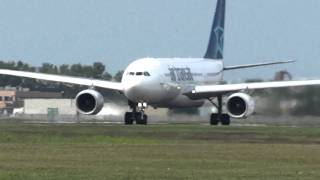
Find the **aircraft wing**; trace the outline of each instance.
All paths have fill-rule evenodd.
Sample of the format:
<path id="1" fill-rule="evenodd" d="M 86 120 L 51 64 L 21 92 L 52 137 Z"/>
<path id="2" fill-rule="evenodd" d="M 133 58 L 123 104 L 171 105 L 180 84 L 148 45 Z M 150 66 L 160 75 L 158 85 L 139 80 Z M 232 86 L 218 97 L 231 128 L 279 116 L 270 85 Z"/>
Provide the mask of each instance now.
<path id="1" fill-rule="evenodd" d="M 248 83 L 237 84 L 215 85 L 203 85 L 195 86 L 193 90 L 185 93 L 185 95 L 189 96 L 191 98 L 196 98 L 194 99 L 202 98 L 206 98 L 215 97 L 215 96 L 229 93 L 238 92 L 244 90 L 253 90 L 262 89 L 277 88 L 294 87 L 305 86 L 320 85 L 320 80 L 304 80 L 302 81 L 286 81 L 270 82 Z"/>
<path id="2" fill-rule="evenodd" d="M 27 78 L 49 81 L 58 82 L 70 84 L 82 85 L 86 86 L 99 87 L 113 90 L 122 91 L 123 91 L 123 87 L 121 83 L 107 81 L 101 80 L 87 79 L 89 78 L 74 77 L 58 75 L 54 75 L 41 73 L 27 72 L 22 71 L 10 70 L 0 69 L 0 74 Z"/>
<path id="3" fill-rule="evenodd" d="M 230 66 L 224 67 L 224 70 L 227 70 L 225 71 L 230 70 L 241 69 L 250 68 L 257 67 L 266 66 L 275 65 L 282 64 L 293 63 L 296 61 L 292 60 L 286 60 L 288 61 L 284 61 L 268 62 L 264 63 L 250 64 L 242 65 Z"/>

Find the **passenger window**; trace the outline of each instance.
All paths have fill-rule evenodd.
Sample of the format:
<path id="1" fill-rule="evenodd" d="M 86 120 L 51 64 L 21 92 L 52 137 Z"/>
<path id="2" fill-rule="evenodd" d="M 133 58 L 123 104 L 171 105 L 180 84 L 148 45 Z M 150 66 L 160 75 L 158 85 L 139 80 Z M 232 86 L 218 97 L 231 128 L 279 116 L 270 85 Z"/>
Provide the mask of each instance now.
<path id="1" fill-rule="evenodd" d="M 144 76 L 150 76 L 150 73 L 148 72 L 144 72 Z"/>
<path id="2" fill-rule="evenodd" d="M 136 75 L 138 76 L 142 76 L 144 74 L 141 72 L 137 72 Z"/>
<path id="3" fill-rule="evenodd" d="M 133 76 L 134 76 L 134 72 L 130 72 L 130 75 Z"/>

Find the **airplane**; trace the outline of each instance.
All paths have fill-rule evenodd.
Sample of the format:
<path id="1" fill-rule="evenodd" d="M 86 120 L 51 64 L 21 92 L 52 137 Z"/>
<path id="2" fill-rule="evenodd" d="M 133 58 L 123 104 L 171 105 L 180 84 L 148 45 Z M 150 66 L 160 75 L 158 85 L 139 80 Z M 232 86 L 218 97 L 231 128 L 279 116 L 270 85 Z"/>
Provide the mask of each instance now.
<path id="1" fill-rule="evenodd" d="M 0 69 L 0 74 L 49 81 L 87 86 L 89 89 L 79 92 L 75 98 L 75 104 L 79 113 L 87 115 L 97 115 L 103 107 L 104 103 L 103 97 L 95 88 L 97 87 L 117 91 L 123 94 L 128 100 L 131 111 L 124 114 L 124 124 L 129 125 L 133 124 L 146 125 L 148 122 L 148 117 L 145 112 L 146 108 L 150 106 L 154 108 L 186 108 L 193 107 L 197 108 L 203 106 L 206 101 L 211 102 L 217 109 L 217 113 L 212 113 L 210 117 L 210 125 L 230 125 L 232 118 L 242 119 L 246 118 L 254 113 L 255 105 L 254 99 L 248 94 L 248 90 L 302 86 L 320 85 L 320 80 L 289 81 L 229 84 L 222 84 L 224 72 L 239 69 L 249 68 L 279 64 L 292 63 L 292 60 L 264 63 L 229 66 L 225 66 L 223 59 L 226 0 L 217 0 L 216 9 L 207 50 L 203 58 L 145 58 L 139 59 L 131 63 L 125 70 L 121 82 L 115 82 L 93 79 L 55 75 L 39 73 Z M 225 101 L 226 113 L 223 112 L 223 96 L 227 97 Z"/>

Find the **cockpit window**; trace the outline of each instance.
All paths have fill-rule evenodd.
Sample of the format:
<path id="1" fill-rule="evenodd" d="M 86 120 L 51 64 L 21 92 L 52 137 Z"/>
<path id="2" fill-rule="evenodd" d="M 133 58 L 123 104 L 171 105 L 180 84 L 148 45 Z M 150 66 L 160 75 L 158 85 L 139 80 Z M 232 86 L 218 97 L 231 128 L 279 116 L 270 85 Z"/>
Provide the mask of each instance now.
<path id="1" fill-rule="evenodd" d="M 150 73 L 148 72 L 144 72 L 144 76 L 150 76 Z"/>
<path id="2" fill-rule="evenodd" d="M 146 72 L 127 72 L 128 77 L 129 75 L 132 76 L 136 76 L 134 75 L 139 76 L 149 76 L 147 77 L 151 76 L 149 72 L 145 71 Z"/>

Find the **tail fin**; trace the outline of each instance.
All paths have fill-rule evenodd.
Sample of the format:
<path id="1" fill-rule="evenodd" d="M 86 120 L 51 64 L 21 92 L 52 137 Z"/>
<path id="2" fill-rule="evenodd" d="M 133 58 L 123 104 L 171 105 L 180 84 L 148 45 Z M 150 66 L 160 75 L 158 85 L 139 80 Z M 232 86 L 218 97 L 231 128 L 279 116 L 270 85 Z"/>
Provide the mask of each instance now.
<path id="1" fill-rule="evenodd" d="M 204 57 L 204 58 L 209 59 L 223 59 L 224 38 L 225 15 L 225 9 L 226 4 L 225 0 L 217 0 L 217 5 L 214 20 L 212 27 L 212 29 L 209 42 L 207 51 Z"/>

